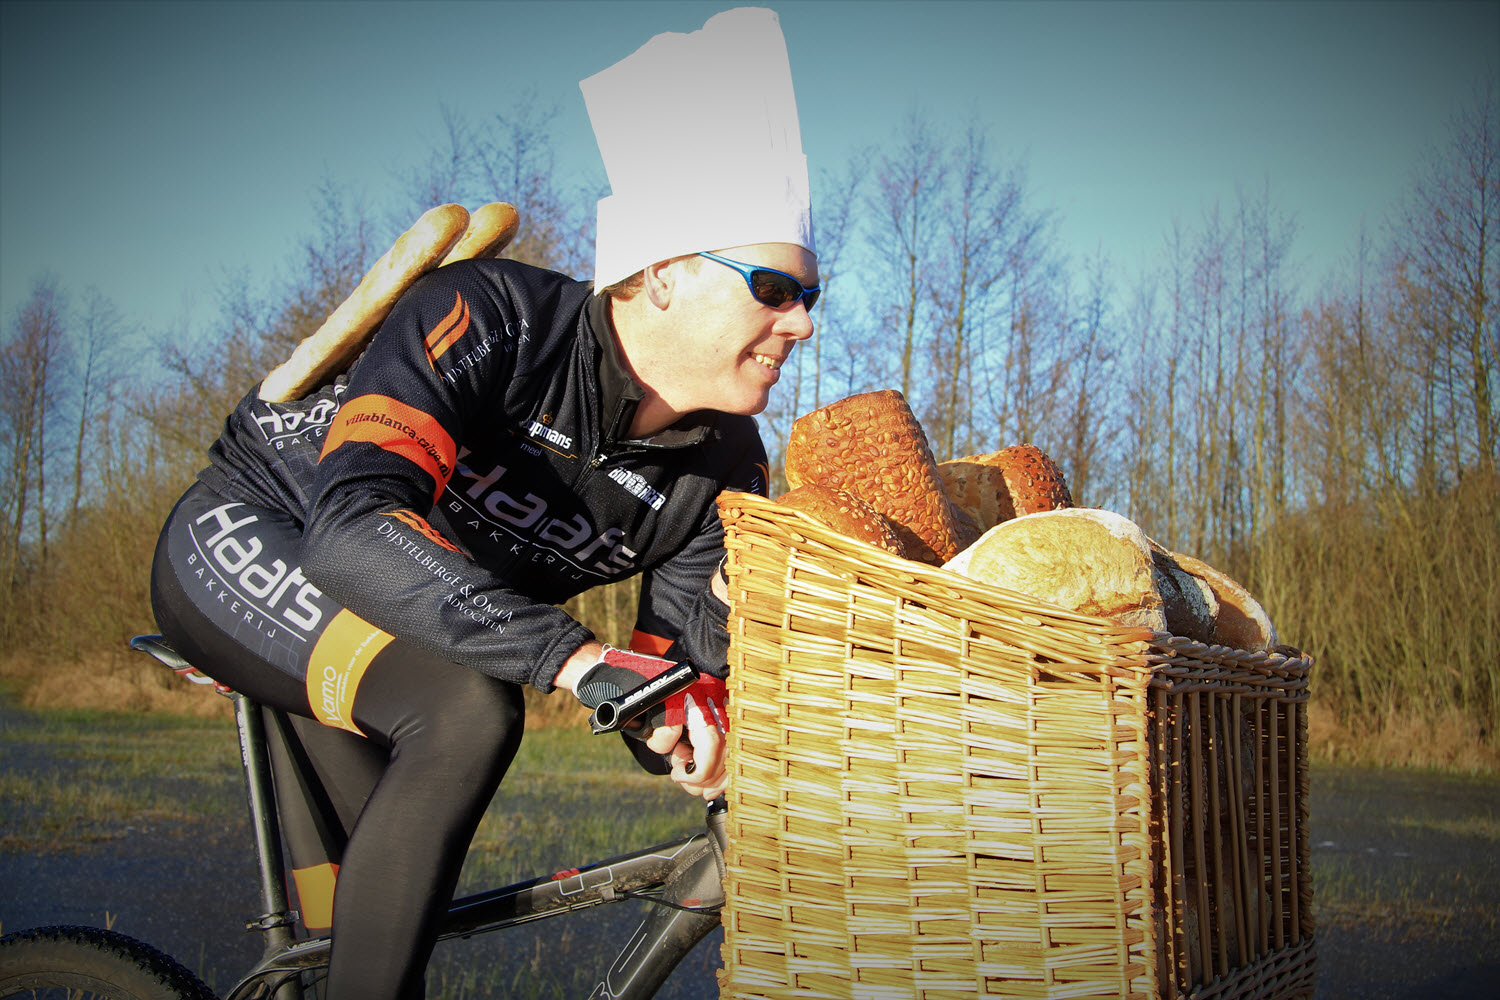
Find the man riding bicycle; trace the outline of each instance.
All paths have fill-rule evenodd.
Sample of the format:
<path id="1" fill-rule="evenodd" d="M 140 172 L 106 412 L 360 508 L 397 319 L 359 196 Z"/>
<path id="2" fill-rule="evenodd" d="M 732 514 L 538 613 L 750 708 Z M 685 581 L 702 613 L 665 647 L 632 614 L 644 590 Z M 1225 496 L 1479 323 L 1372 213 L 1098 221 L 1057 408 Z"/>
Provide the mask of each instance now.
<path id="1" fill-rule="evenodd" d="M 152 572 L 152 599 L 160 628 L 183 655 L 222 683 L 287 714 L 296 749 L 338 823 L 332 854 L 310 865 L 294 856 L 300 904 L 309 925 L 332 921 L 328 998 L 421 997 L 424 970 L 474 831 L 519 745 L 523 728 L 522 685 L 569 691 L 591 706 L 643 684 L 671 662 L 691 661 L 703 676 L 651 717 L 640 757 L 693 794 L 712 799 L 724 791 L 723 680 L 728 665 L 722 530 L 713 501 L 723 489 L 767 492 L 767 457 L 754 422 L 792 349 L 813 333 L 809 311 L 818 293 L 807 184 L 784 40 L 772 12 L 745 8 L 719 15 L 691 35 L 665 34 L 582 85 L 613 192 L 599 203 L 595 275 L 591 283 L 505 260 L 466 261 L 434 270 L 405 293 L 352 369 L 304 398 L 274 404 L 251 391 L 229 417 L 205 468 L 165 523 Z M 556 605 L 588 589 L 636 575 L 643 579 L 633 652 L 609 649 Z M 727 81 L 757 100 L 709 100 Z M 672 104 L 670 124 L 653 125 L 650 110 Z"/>

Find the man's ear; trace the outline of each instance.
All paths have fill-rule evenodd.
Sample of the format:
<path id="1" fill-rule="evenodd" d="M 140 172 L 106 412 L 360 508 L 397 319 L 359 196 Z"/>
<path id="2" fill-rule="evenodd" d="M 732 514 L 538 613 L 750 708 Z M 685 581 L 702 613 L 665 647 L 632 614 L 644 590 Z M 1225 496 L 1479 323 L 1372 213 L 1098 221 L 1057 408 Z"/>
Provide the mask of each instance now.
<path id="1" fill-rule="evenodd" d="M 643 269 L 643 289 L 652 305 L 659 309 L 665 310 L 670 302 L 675 290 L 676 271 L 671 260 L 657 262 Z"/>

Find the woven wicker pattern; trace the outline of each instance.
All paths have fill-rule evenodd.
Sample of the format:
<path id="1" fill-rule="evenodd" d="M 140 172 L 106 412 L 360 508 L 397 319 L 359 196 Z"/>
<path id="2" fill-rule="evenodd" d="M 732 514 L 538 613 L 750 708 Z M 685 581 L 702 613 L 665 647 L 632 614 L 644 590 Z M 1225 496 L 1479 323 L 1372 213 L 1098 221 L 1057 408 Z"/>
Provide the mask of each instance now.
<path id="1" fill-rule="evenodd" d="M 1311 994 L 1301 704 L 1306 662 L 1277 657 L 1277 677 L 1217 646 L 1186 659 L 1156 634 L 1068 613 L 887 554 L 758 497 L 726 493 L 720 503 L 731 556 L 730 834 L 722 996 L 740 998 L 1141 997 L 1190 994 L 1265 998 Z M 1254 836 L 1236 835 L 1251 810 L 1228 808 L 1224 824 L 1196 819 L 1244 792 L 1244 780 L 1215 798 L 1208 775 L 1235 745 L 1196 721 L 1219 688 L 1231 690 L 1229 723 L 1246 715 L 1258 763 L 1250 778 L 1264 792 Z M 1267 849 L 1278 880 L 1256 905 L 1219 901 L 1252 881 Z M 1203 770 L 1198 792 L 1171 799 L 1182 778 L 1162 763 L 1170 758 Z M 1277 968 L 1259 976 L 1251 966 L 1276 950 Z M 1200 757 L 1178 755 L 1182 739 L 1203 744 Z M 1292 697 L 1259 696 L 1300 683 Z M 1185 913 L 1192 906 L 1200 916 L 1191 933 Z"/>
<path id="2" fill-rule="evenodd" d="M 1310 661 L 1303 657 L 1247 653 L 1170 637 L 1153 646 L 1150 713 L 1153 847 L 1160 979 L 1193 996 L 1268 998 L 1309 994 L 1312 987 L 1312 891 L 1309 866 L 1306 701 Z M 1288 964 L 1291 952 L 1306 953 Z"/>

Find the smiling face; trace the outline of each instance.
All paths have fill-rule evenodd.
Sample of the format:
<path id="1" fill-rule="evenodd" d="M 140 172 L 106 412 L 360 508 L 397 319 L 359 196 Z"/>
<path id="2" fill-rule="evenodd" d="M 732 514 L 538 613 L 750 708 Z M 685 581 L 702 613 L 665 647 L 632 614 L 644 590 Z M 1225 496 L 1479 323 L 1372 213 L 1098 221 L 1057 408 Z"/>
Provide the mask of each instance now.
<path id="1" fill-rule="evenodd" d="M 625 324 L 617 323 L 629 363 L 651 397 L 637 415 L 637 428 L 648 433 L 687 413 L 705 409 L 748 415 L 758 414 L 767 406 L 770 391 L 797 343 L 813 335 L 812 321 L 801 301 L 777 309 L 763 304 L 752 296 L 744 278 L 736 270 L 704 258 L 690 256 L 647 270 L 645 295 L 654 307 L 652 329 L 648 335 L 627 337 Z M 741 263 L 783 271 L 810 288 L 818 283 L 817 257 L 797 245 L 776 243 L 728 248 L 717 252 L 722 256 Z"/>

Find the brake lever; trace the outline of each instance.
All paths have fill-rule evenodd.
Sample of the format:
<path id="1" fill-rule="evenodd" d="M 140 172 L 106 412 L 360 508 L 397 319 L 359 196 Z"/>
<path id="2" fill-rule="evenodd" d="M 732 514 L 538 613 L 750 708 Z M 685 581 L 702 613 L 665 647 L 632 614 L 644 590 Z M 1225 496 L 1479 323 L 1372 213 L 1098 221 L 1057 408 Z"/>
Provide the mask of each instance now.
<path id="1" fill-rule="evenodd" d="M 643 736 L 647 730 L 645 723 L 639 720 L 641 716 L 667 699 L 685 690 L 698 680 L 699 672 L 691 663 L 683 662 L 674 665 L 643 685 L 619 697 L 602 701 L 589 715 L 590 728 L 595 735 L 618 731 L 634 736 Z"/>

